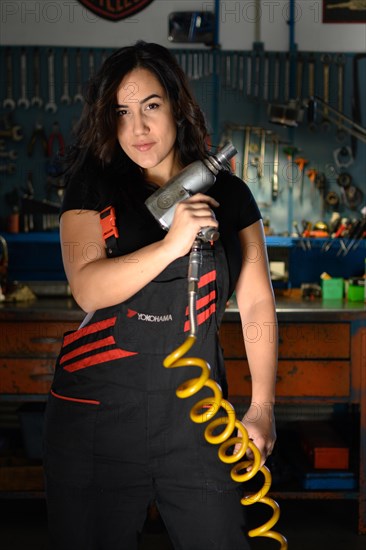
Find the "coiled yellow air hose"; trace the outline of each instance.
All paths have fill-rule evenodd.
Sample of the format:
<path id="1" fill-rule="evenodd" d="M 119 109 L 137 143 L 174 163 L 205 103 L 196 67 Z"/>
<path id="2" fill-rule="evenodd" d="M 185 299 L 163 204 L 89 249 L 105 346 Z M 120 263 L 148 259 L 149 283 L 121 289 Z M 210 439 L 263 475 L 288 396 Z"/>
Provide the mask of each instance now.
<path id="1" fill-rule="evenodd" d="M 270 488 L 272 480 L 270 471 L 265 465 L 260 468 L 261 455 L 258 449 L 249 438 L 246 428 L 236 417 L 233 405 L 223 398 L 221 388 L 217 382 L 210 378 L 210 366 L 204 359 L 196 357 L 184 357 L 194 344 L 196 340 L 196 309 L 197 287 L 199 278 L 198 271 L 202 261 L 201 246 L 197 239 L 192 248 L 190 259 L 190 268 L 188 278 L 190 333 L 185 342 L 176 349 L 164 359 L 163 364 L 164 368 L 173 368 L 191 366 L 200 367 L 202 371 L 199 377 L 189 379 L 177 388 L 176 395 L 180 398 L 187 398 L 196 394 L 204 387 L 211 388 L 213 396 L 202 399 L 193 406 L 190 412 L 190 417 L 193 422 L 198 423 L 208 422 L 216 415 L 220 408 L 225 410 L 226 416 L 211 421 L 206 428 L 204 434 L 206 440 L 212 444 L 220 444 L 218 454 L 221 461 L 229 464 L 237 462 L 243 458 L 249 448 L 253 452 L 254 459 L 241 461 L 231 469 L 231 476 L 234 481 L 241 483 L 253 478 L 260 471 L 264 477 L 264 483 L 261 489 L 253 495 L 245 496 L 241 499 L 241 505 L 250 505 L 256 503 L 262 503 L 272 508 L 273 512 L 272 517 L 264 524 L 248 532 L 248 537 L 267 537 L 277 540 L 280 544 L 280 550 L 287 550 L 288 546 L 286 538 L 281 534 L 272 530 L 280 516 L 280 509 L 278 503 L 271 498 L 266 496 Z M 240 450 L 235 454 L 230 454 L 226 452 L 236 444 L 240 444 Z M 218 434 L 214 434 L 216 429 L 226 423 L 226 427 Z M 236 428 L 240 436 L 231 437 Z M 251 465 L 250 471 L 246 470 Z M 246 473 L 240 473 L 243 469 Z"/>

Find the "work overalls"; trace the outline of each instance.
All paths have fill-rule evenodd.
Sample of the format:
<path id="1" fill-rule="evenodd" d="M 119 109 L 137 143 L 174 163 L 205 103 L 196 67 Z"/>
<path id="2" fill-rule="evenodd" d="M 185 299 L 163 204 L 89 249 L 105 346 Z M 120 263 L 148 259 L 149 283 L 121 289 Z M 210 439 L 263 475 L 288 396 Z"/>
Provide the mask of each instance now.
<path id="1" fill-rule="evenodd" d="M 78 330 L 65 334 L 47 407 L 45 437 L 45 464 L 51 545 L 51 550 L 133 550 L 138 548 L 138 535 L 143 527 L 149 503 L 155 500 L 175 550 L 245 550 L 249 548 L 245 535 L 244 507 L 240 504 L 241 489 L 230 477 L 231 466 L 223 464 L 217 456 L 217 447 L 205 442 L 203 432 L 207 424 L 193 424 L 188 415 L 193 404 L 212 393 L 206 389 L 187 399 L 180 399 L 174 394 L 178 385 L 202 372 L 198 367 L 164 368 L 162 364 L 165 357 L 184 342 L 189 332 L 187 291 L 188 255 L 173 262 L 155 279 L 126 302 L 97 311 L 86 325 Z M 223 362 L 217 336 L 218 326 L 223 314 L 228 291 L 227 263 L 221 243 L 205 244 L 197 305 L 198 332 L 197 341 L 187 356 L 203 357 L 211 366 L 211 376 L 222 383 Z"/>

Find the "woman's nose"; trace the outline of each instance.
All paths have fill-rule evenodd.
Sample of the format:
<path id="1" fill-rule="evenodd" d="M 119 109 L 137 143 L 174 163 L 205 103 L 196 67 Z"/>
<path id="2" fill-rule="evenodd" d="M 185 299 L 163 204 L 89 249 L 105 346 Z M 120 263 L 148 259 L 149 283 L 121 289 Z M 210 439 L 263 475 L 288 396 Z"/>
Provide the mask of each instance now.
<path id="1" fill-rule="evenodd" d="M 144 134 L 148 133 L 149 129 L 147 122 L 143 114 L 136 114 L 134 118 L 134 133 L 138 135 L 139 134 Z"/>

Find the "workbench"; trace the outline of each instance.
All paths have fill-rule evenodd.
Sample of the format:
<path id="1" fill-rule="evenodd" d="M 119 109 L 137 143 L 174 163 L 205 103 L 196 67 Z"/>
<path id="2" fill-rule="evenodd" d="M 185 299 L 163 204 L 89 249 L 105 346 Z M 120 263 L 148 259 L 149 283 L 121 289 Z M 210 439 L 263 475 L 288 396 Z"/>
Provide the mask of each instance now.
<path id="1" fill-rule="evenodd" d="M 357 465 L 355 474 L 358 482 L 355 490 L 310 490 L 288 490 L 284 487 L 274 491 L 272 495 L 279 498 L 292 499 L 308 498 L 313 499 L 357 499 L 359 506 L 359 533 L 366 535 L 366 304 L 358 302 L 332 301 L 324 302 L 320 300 L 306 301 L 291 295 L 287 297 L 278 297 L 276 301 L 279 326 L 279 359 L 276 394 L 276 406 L 286 406 L 347 404 L 358 409 L 360 426 L 357 450 L 350 450 L 357 453 Z M 43 298 L 30 302 L 11 304 L 0 303 L 0 403 L 45 402 L 53 375 L 55 359 L 58 354 L 64 332 L 77 328 L 84 316 L 72 298 Z M 221 331 L 221 340 L 225 358 L 229 385 L 229 399 L 238 408 L 250 398 L 251 382 L 244 348 L 240 318 L 234 302 L 227 307 Z M 11 463 L 7 460 L 0 463 L 0 496 L 43 496 L 42 464 L 19 462 Z M 251 332 L 251 338 L 260 337 Z"/>

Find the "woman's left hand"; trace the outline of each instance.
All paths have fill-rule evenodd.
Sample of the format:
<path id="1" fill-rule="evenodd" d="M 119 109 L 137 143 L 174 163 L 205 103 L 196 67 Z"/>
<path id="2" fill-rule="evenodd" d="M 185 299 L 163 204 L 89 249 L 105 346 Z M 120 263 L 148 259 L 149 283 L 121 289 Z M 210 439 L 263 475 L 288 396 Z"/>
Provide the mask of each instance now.
<path id="1" fill-rule="evenodd" d="M 259 450 L 261 455 L 261 467 L 263 466 L 266 460 L 273 450 L 276 439 L 276 431 L 274 413 L 272 404 L 265 404 L 262 406 L 258 406 L 260 404 L 252 403 L 241 422 L 245 427 L 248 433 L 249 438 Z M 253 458 L 253 453 L 249 448 L 246 453 L 246 457 L 251 461 Z M 234 455 L 240 448 L 240 443 L 235 446 Z M 251 468 L 249 465 L 248 472 Z"/>

